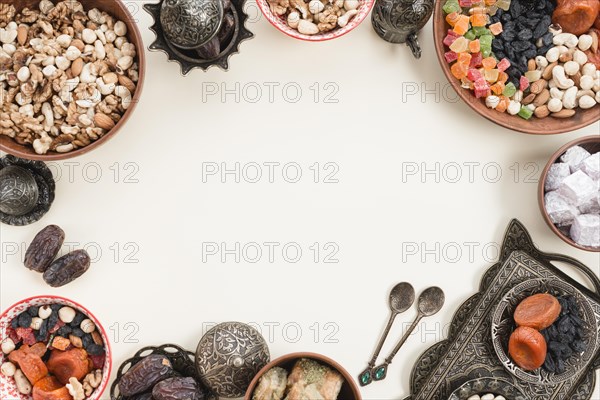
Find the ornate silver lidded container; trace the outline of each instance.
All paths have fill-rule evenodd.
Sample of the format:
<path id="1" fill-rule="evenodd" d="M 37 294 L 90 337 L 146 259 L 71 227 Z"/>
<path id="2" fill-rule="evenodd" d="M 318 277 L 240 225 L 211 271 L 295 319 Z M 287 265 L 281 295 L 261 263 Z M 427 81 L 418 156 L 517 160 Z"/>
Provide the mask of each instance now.
<path id="1" fill-rule="evenodd" d="M 201 339 L 198 345 L 196 353 L 196 367 L 203 383 L 221 397 L 232 398 L 242 397 L 256 374 L 269 362 L 270 358 L 268 347 L 264 339 L 258 331 L 250 326 L 239 322 L 226 322 L 218 325 L 209 330 Z"/>
<path id="2" fill-rule="evenodd" d="M 43 162 L 27 160 L 8 155 L 0 159 L 0 222 L 18 226 L 30 224 L 40 219 L 49 209 L 54 199 L 55 183 L 51 172 Z"/>
<path id="3" fill-rule="evenodd" d="M 245 0 L 161 0 L 158 4 L 145 4 L 144 9 L 153 16 L 155 22 L 150 28 L 156 35 L 156 39 L 148 48 L 153 51 L 162 51 L 166 53 L 170 61 L 175 61 L 181 65 L 182 74 L 186 75 L 194 68 L 205 70 L 214 65 L 226 70 L 228 69 L 228 60 L 231 55 L 239 52 L 239 45 L 243 41 L 254 36 L 244 25 L 248 17 L 243 8 Z"/>
<path id="4" fill-rule="evenodd" d="M 410 47 L 413 54 L 416 59 L 421 58 L 421 49 L 417 38 L 417 34 L 424 26 L 431 17 L 434 6 L 434 0 L 377 0 L 373 9 L 372 16 L 372 25 L 377 34 L 383 39 L 392 43 L 405 43 Z"/>

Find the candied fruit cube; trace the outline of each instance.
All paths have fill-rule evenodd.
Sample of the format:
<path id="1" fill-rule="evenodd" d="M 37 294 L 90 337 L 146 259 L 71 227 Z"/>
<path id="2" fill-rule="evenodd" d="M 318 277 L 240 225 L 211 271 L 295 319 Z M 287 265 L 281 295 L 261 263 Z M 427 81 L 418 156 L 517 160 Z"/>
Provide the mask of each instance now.
<path id="1" fill-rule="evenodd" d="M 449 51 L 444 54 L 444 58 L 445 57 L 447 63 L 451 63 L 457 60 L 458 58 L 458 54 L 453 51 Z"/>
<path id="2" fill-rule="evenodd" d="M 450 26 L 454 27 L 457 22 L 458 22 L 459 18 L 462 15 L 457 12 L 453 12 L 447 15 L 446 16 L 446 21 Z"/>
<path id="3" fill-rule="evenodd" d="M 458 79 L 462 79 L 462 78 L 466 77 L 468 68 L 468 66 L 464 64 L 457 62 L 451 66 L 451 72 L 454 77 Z"/>
<path id="4" fill-rule="evenodd" d="M 519 82 L 521 91 L 525 91 L 529 86 L 529 81 L 525 76 L 521 76 Z"/>
<path id="5" fill-rule="evenodd" d="M 461 10 L 458 0 L 447 0 L 442 8 L 445 13 L 448 14 L 455 12 L 460 12 Z"/>
<path id="6" fill-rule="evenodd" d="M 510 61 L 506 58 L 504 58 L 499 62 L 498 63 L 497 68 L 502 72 L 509 68 L 511 65 Z"/>
<path id="7" fill-rule="evenodd" d="M 483 76 L 479 70 L 472 68 L 471 67 L 468 71 L 467 76 L 470 80 L 474 82 L 482 78 L 483 78 Z"/>
<path id="8" fill-rule="evenodd" d="M 496 69 L 485 69 L 484 72 L 484 76 L 487 82 L 494 83 L 498 80 L 499 75 L 499 71 Z"/>
<path id="9" fill-rule="evenodd" d="M 499 82 L 506 83 L 509 77 L 507 73 L 502 71 L 499 71 L 498 79 L 497 82 Z"/>
<path id="10" fill-rule="evenodd" d="M 471 29 L 464 34 L 464 37 L 468 39 L 468 40 L 472 40 L 476 39 L 476 36 L 472 29 Z"/>
<path id="11" fill-rule="evenodd" d="M 484 26 L 487 24 L 488 18 L 487 14 L 476 13 L 472 15 L 471 14 L 470 20 L 471 24 L 473 27 L 478 26 Z"/>
<path id="12" fill-rule="evenodd" d="M 479 88 L 475 87 L 474 90 L 474 91 L 476 98 L 484 98 L 488 97 L 491 93 L 490 89 L 488 88 Z"/>
<path id="13" fill-rule="evenodd" d="M 501 22 L 497 22 L 493 24 L 492 24 L 488 27 L 491 32 L 494 36 L 496 36 L 503 32 L 503 27 Z"/>
<path id="14" fill-rule="evenodd" d="M 452 45 L 452 44 L 459 36 L 449 34 L 444 38 L 443 43 L 444 45 L 448 46 L 448 47 Z"/>
<path id="15" fill-rule="evenodd" d="M 459 1 L 459 5 L 463 8 L 469 8 L 473 5 L 473 1 L 471 0 L 457 0 Z"/>
<path id="16" fill-rule="evenodd" d="M 497 82 L 493 84 L 490 89 L 491 89 L 492 93 L 493 93 L 496 95 L 500 95 L 502 94 L 505 87 L 504 83 L 498 82 Z"/>
<path id="17" fill-rule="evenodd" d="M 490 7 L 491 6 L 495 6 L 497 1 L 498 0 L 485 0 L 484 2 L 486 6 Z"/>
<path id="18" fill-rule="evenodd" d="M 505 112 L 507 109 L 510 102 L 510 100 L 508 97 L 504 96 L 500 96 L 500 101 L 496 108 L 495 109 L 500 112 Z"/>
<path id="19" fill-rule="evenodd" d="M 493 57 L 487 57 L 482 60 L 482 64 L 485 69 L 492 69 L 496 67 L 496 59 Z"/>
<path id="20" fill-rule="evenodd" d="M 512 82 L 510 82 L 506 84 L 503 92 L 503 95 L 507 97 L 511 97 L 515 94 L 517 90 L 515 86 Z"/>
<path id="21" fill-rule="evenodd" d="M 461 79 L 461 87 L 472 90 L 474 87 L 474 85 L 472 81 L 467 78 L 469 77 L 465 77 Z"/>
<path id="22" fill-rule="evenodd" d="M 496 6 L 504 11 L 508 11 L 510 7 L 511 4 L 511 0 L 497 0 L 496 5 Z"/>
<path id="23" fill-rule="evenodd" d="M 488 28 L 482 27 L 473 27 L 472 29 L 476 36 L 479 37 L 480 37 L 484 35 L 491 35 L 491 33 Z M 490 43 L 491 45 L 491 40 Z"/>
<path id="24" fill-rule="evenodd" d="M 472 58 L 470 64 L 470 68 L 475 68 L 481 66 L 482 56 L 480 52 L 478 53 L 472 54 Z"/>
<path id="25" fill-rule="evenodd" d="M 532 117 L 533 113 L 533 111 L 526 106 L 522 106 L 517 115 L 526 120 L 530 119 Z"/>
<path id="26" fill-rule="evenodd" d="M 465 15 L 460 15 L 457 21 L 456 21 L 453 29 L 456 34 L 460 35 L 464 35 L 469 29 L 469 23 L 470 19 L 469 16 Z"/>
<path id="27" fill-rule="evenodd" d="M 470 53 L 464 52 L 458 54 L 458 62 L 466 65 L 467 66 L 469 65 L 472 57 Z"/>
<path id="28" fill-rule="evenodd" d="M 464 52 L 468 49 L 468 45 L 469 41 L 466 38 L 462 37 L 458 37 L 450 46 L 450 50 L 451 50 L 457 53 L 460 53 Z"/>

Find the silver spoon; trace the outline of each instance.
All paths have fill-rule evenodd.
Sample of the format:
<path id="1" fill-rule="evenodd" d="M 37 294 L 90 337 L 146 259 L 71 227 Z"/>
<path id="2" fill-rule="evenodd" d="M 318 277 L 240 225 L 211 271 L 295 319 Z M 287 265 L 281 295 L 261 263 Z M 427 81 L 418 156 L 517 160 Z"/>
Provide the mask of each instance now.
<path id="1" fill-rule="evenodd" d="M 373 369 L 372 374 L 374 380 L 379 381 L 385 379 L 387 373 L 387 369 L 395 356 L 422 318 L 436 314 L 443 306 L 445 299 L 444 292 L 438 287 L 430 287 L 421 293 L 418 299 L 418 315 L 398 343 L 389 356 L 386 358 L 384 363 Z"/>
<path id="2" fill-rule="evenodd" d="M 372 370 L 375 365 L 376 360 L 388 335 L 390 330 L 397 315 L 405 311 L 413 305 L 415 298 L 415 291 L 411 284 L 405 282 L 401 282 L 394 286 L 389 295 L 389 306 L 391 313 L 386 327 L 382 335 L 370 361 L 367 368 L 359 375 L 359 383 L 362 387 L 372 382 L 373 378 L 372 374 Z"/>

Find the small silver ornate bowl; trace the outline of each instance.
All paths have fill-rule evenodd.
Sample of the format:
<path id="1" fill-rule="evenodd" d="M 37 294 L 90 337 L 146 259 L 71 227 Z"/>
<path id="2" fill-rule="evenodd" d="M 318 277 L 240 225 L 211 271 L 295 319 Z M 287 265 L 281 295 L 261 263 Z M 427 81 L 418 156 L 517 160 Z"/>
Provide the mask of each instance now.
<path id="1" fill-rule="evenodd" d="M 210 389 L 222 397 L 229 398 L 235 398 L 243 396 L 256 374 L 269 362 L 270 358 L 268 347 L 264 339 L 258 331 L 250 326 L 239 322 L 226 322 L 218 325 L 209 330 L 201 339 L 198 345 L 196 353 L 196 368 L 203 383 Z"/>
<path id="2" fill-rule="evenodd" d="M 468 381 L 459 387 L 450 395 L 449 400 L 466 400 L 475 395 L 482 395 L 490 393 L 498 396 L 502 396 L 507 399 L 516 400 L 526 400 L 526 399 L 521 390 L 511 383 L 503 379 L 488 377 L 484 377 Z"/>
<path id="3" fill-rule="evenodd" d="M 27 160 L 8 155 L 0 159 L 0 222 L 18 226 L 30 224 L 39 220 L 49 209 L 54 199 L 55 183 L 51 172 L 43 162 Z"/>
<path id="4" fill-rule="evenodd" d="M 169 60 L 181 64 L 182 75 L 186 75 L 194 68 L 205 70 L 214 65 L 226 70 L 228 69 L 228 60 L 231 55 L 239 52 L 239 46 L 242 41 L 252 38 L 253 34 L 244 25 L 248 17 L 243 8 L 245 0 L 162 0 L 157 4 L 144 4 L 144 9 L 152 15 L 155 21 L 150 28 L 156 35 L 156 40 L 148 47 L 152 51 L 162 51 L 166 53 Z"/>

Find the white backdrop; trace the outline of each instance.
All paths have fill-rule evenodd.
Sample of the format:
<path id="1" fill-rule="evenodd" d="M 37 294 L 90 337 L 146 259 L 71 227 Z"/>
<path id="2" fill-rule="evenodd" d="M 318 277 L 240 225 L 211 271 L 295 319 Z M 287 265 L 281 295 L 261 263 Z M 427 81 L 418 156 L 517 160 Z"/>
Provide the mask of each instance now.
<path id="1" fill-rule="evenodd" d="M 236 319 L 259 327 L 268 341 L 273 358 L 295 351 L 317 351 L 337 360 L 356 376 L 365 366 L 388 317 L 387 299 L 390 288 L 398 281 L 410 281 L 418 292 L 435 284 L 446 291 L 446 305 L 440 314 L 424 320 L 391 365 L 386 381 L 361 389 L 365 399 L 398 399 L 408 395 L 410 371 L 419 354 L 446 335 L 449 322 L 459 305 L 476 291 L 484 271 L 493 264 L 506 226 L 513 216 L 525 223 L 540 249 L 572 255 L 600 273 L 600 255 L 574 249 L 557 238 L 544 223 L 536 200 L 537 179 L 551 153 L 573 138 L 600 132 L 600 123 L 573 133 L 544 137 L 529 136 L 503 129 L 481 118 L 459 101 L 443 76 L 435 55 L 430 23 L 420 34 L 424 57 L 415 61 L 407 47 L 391 45 L 377 38 L 368 20 L 344 38 L 319 44 L 296 41 L 274 30 L 251 3 L 253 40 L 242 43 L 241 53 L 231 57 L 229 73 L 214 68 L 205 73 L 196 69 L 185 79 L 163 53 L 148 53 L 146 82 L 141 102 L 125 128 L 106 145 L 85 156 L 67 162 L 49 163 L 57 178 L 56 202 L 45 218 L 30 227 L 2 227 L 1 309 L 31 295 L 56 294 L 68 297 L 90 308 L 110 332 L 116 367 L 143 345 L 176 343 L 193 350 L 204 331 L 215 323 Z M 52 222 L 64 228 L 68 244 L 86 248 L 95 261 L 87 275 L 60 290 L 47 287 L 39 275 L 25 269 L 21 262 L 26 246 L 38 230 Z M 414 308 L 399 316 L 382 354 L 382 360 L 417 313 Z M 140 9 L 142 2 L 129 2 L 148 46 L 155 37 L 148 29 L 152 19 Z M 593 398 L 600 399 L 600 387 Z"/>

